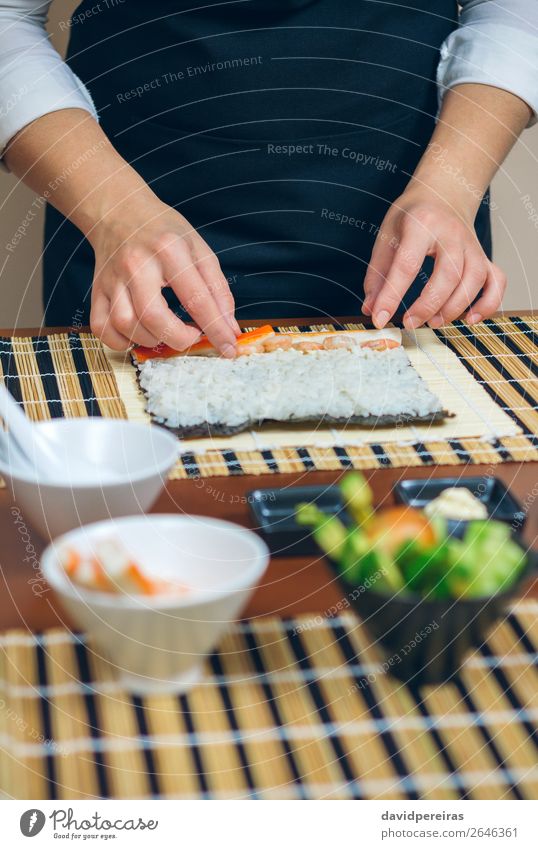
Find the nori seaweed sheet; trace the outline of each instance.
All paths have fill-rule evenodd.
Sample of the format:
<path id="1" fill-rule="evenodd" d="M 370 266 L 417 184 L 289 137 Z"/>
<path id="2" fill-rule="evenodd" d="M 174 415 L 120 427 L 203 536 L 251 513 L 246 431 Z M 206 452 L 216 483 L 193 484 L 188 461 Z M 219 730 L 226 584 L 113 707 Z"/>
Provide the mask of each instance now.
<path id="1" fill-rule="evenodd" d="M 265 419 L 261 420 L 249 420 L 233 426 L 217 423 L 204 422 L 197 425 L 181 427 L 171 427 L 158 417 L 150 413 L 151 418 L 154 423 L 165 428 L 183 439 L 209 437 L 232 436 L 253 428 L 257 428 L 264 424 L 299 425 L 313 422 L 334 427 L 344 427 L 348 425 L 360 425 L 365 427 L 403 425 L 416 423 L 421 424 L 427 423 L 432 424 L 441 423 L 444 419 L 453 417 L 453 414 L 445 410 L 440 410 L 430 414 L 416 416 L 401 414 L 395 415 L 389 414 L 383 415 L 355 416 L 345 419 L 341 419 L 328 416 L 316 417 L 307 417 L 290 420 Z M 135 367 L 139 390 L 148 398 L 147 394 L 140 383 L 140 365 L 133 354 L 132 360 Z"/>
<path id="2" fill-rule="evenodd" d="M 340 419 L 327 416 L 321 417 L 305 417 L 300 419 L 284 420 L 265 419 L 261 421 L 247 421 L 234 426 L 205 422 L 198 425 L 182 427 L 171 427 L 161 420 L 151 414 L 154 423 L 167 429 L 184 439 L 192 438 L 230 436 L 267 424 L 298 425 L 311 422 L 315 422 L 322 426 L 343 427 L 347 425 L 376 426 L 385 426 L 427 423 L 440 423 L 446 419 L 454 416 L 444 409 L 433 413 L 421 416 L 390 415 L 370 416 L 353 416 L 347 419 Z"/>

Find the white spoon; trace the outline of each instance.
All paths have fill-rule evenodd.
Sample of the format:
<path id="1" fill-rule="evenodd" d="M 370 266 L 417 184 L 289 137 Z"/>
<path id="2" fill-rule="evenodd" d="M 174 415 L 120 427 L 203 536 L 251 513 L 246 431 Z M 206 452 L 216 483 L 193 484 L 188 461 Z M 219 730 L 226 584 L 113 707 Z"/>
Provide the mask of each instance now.
<path id="1" fill-rule="evenodd" d="M 2 383 L 0 383 L 0 416 L 8 427 L 8 433 L 4 433 L 2 440 L 7 450 L 8 458 L 13 448 L 18 461 L 21 455 L 25 458 L 27 464 L 32 467 L 40 477 L 48 478 L 65 476 L 65 469 L 53 446 L 40 430 L 38 425 L 33 424 L 27 417 Z"/>

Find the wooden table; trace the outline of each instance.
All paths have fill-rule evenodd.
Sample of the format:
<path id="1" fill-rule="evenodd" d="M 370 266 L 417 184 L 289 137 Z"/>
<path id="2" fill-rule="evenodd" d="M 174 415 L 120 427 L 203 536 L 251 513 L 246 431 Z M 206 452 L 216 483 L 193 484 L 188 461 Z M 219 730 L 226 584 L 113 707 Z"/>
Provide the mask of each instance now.
<path id="1" fill-rule="evenodd" d="M 0 607 L 0 630 L 17 627 L 34 631 L 64 623 L 66 618 L 56 610 L 52 595 L 43 584 L 29 583 L 36 575 L 36 560 L 45 544 L 34 530 L 22 528 L 20 522 L 16 523 L 12 513 L 13 503 L 9 490 L 5 489 L 0 492 L 0 564 L 2 587 L 2 603 Z M 274 475 L 225 477 L 170 482 L 151 512 L 193 513 L 227 519 L 248 527 L 253 526 L 246 494 L 254 488 L 270 486 L 288 486 L 301 483 L 326 484 L 336 481 L 344 473 L 332 471 Z M 245 613 L 249 616 L 273 614 L 287 616 L 303 613 L 328 611 L 341 597 L 323 561 L 317 558 L 297 557 L 274 557 L 262 583 Z M 507 484 L 528 511 L 525 539 L 529 546 L 536 546 L 538 509 L 538 463 L 504 463 L 494 467 L 494 474 Z M 403 477 L 439 477 L 445 475 L 472 476 L 491 473 L 491 467 L 472 465 L 466 468 L 437 466 L 407 469 L 381 469 L 368 473 L 377 505 L 392 505 L 392 490 L 394 483 Z M 45 332 L 41 330 L 0 331 L 3 335 L 30 335 Z M 538 583 L 527 588 L 527 592 L 538 595 Z"/>

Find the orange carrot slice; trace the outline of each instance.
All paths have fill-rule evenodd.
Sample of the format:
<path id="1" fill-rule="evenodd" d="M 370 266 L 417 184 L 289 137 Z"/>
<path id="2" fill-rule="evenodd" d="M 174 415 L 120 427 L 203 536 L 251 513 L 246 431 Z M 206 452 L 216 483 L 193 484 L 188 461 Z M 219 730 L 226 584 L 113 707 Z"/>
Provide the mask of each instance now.
<path id="1" fill-rule="evenodd" d="M 133 347 L 133 352 L 137 359 L 141 363 L 154 358 L 168 358 L 185 355 L 196 355 L 216 353 L 215 348 L 206 336 L 202 336 L 200 340 L 184 352 L 180 352 L 164 344 L 161 344 L 153 348 L 147 348 L 140 346 Z M 250 345 L 275 334 L 271 325 L 265 325 L 263 326 L 241 334 L 237 339 L 237 346 Z"/>

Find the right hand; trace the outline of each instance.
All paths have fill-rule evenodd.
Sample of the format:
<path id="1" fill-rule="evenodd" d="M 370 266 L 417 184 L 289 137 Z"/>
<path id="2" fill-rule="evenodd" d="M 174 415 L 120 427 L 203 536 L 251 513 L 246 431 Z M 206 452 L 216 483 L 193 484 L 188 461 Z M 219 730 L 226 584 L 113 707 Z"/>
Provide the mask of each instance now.
<path id="1" fill-rule="evenodd" d="M 223 356 L 235 356 L 235 345 L 240 329 L 234 317 L 234 301 L 228 283 L 212 250 L 181 214 L 153 197 L 131 203 L 131 210 L 120 204 L 87 235 L 95 252 L 95 266 L 90 321 L 91 329 L 105 344 L 116 350 L 126 350 L 133 342 L 149 348 L 164 343 L 177 350 L 184 350 L 197 341 L 203 331 Z M 188 326 L 170 310 L 161 291 L 167 286 L 171 287 L 183 306 L 196 322 L 197 327 Z"/>

